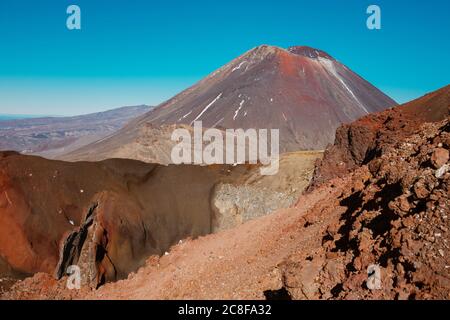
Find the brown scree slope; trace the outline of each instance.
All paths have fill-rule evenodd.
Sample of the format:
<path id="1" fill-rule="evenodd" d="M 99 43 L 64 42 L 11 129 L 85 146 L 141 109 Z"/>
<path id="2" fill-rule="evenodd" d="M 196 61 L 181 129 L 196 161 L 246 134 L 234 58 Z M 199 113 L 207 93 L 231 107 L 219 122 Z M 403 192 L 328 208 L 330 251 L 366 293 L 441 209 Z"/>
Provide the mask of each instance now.
<path id="1" fill-rule="evenodd" d="M 125 280 L 106 285 L 97 290 L 68 291 L 63 280 L 59 282 L 41 274 L 16 285 L 4 298 L 75 298 L 106 299 L 197 298 L 201 299 L 222 298 L 269 298 L 278 297 L 298 299 L 354 299 L 358 298 L 413 299 L 450 298 L 449 254 L 450 228 L 450 166 L 449 161 L 450 139 L 450 118 L 438 122 L 421 124 L 416 132 L 398 140 L 386 148 L 383 154 L 375 154 L 372 160 L 340 178 L 335 178 L 300 197 L 296 206 L 244 224 L 236 228 L 176 245 L 167 256 L 148 258 L 146 266 Z M 379 265 L 381 273 L 381 286 L 379 290 L 370 290 L 367 286 L 367 268 L 373 264 Z M 445 110 L 448 101 L 442 91 L 435 96 L 444 103 L 440 106 Z"/>

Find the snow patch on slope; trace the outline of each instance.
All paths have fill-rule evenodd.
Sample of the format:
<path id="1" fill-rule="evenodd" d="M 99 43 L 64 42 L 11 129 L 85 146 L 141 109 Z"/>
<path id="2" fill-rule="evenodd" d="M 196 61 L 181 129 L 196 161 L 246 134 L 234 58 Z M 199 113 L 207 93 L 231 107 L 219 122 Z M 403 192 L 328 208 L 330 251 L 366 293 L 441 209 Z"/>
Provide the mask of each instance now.
<path id="1" fill-rule="evenodd" d="M 342 84 L 345 89 L 350 93 L 353 98 L 364 111 L 368 114 L 369 114 L 369 112 L 366 108 L 360 101 L 353 92 L 347 85 L 344 80 L 338 73 L 335 67 L 334 62 L 328 59 L 319 57 L 318 60 L 321 65 Z"/>
<path id="2" fill-rule="evenodd" d="M 212 127 L 213 128 L 214 128 L 225 119 L 223 117 L 217 121 Z"/>
<path id="3" fill-rule="evenodd" d="M 192 109 L 191 111 L 179 118 L 178 121 L 182 121 L 180 120 L 184 119 L 192 113 Z"/>
<path id="4" fill-rule="evenodd" d="M 233 72 L 240 69 L 244 63 L 247 63 L 247 61 L 242 61 L 240 64 L 232 69 L 231 72 Z"/>
<path id="5" fill-rule="evenodd" d="M 222 95 L 222 93 L 220 93 L 217 97 L 202 110 L 199 114 L 191 123 L 191 125 L 201 117 L 217 100 L 219 100 Z"/>
<path id="6" fill-rule="evenodd" d="M 244 103 L 245 103 L 245 100 L 242 100 L 240 103 L 240 104 L 239 108 L 235 111 L 235 113 L 233 117 L 233 120 L 235 120 Z"/>

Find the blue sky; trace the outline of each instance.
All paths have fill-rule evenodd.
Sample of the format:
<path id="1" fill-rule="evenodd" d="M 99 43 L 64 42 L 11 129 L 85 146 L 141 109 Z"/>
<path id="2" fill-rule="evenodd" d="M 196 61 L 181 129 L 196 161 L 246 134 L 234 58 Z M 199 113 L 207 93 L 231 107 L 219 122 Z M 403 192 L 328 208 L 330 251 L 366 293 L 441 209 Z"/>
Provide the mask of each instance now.
<path id="1" fill-rule="evenodd" d="M 72 115 L 98 111 L 125 105 L 160 103 L 251 48 L 261 44 L 269 44 L 284 47 L 295 45 L 307 45 L 323 49 L 401 103 L 448 84 L 450 71 L 450 0 L 412 0 L 317 0 L 227 1 L 131 0 L 39 0 L 0 0 L 0 113 Z M 371 4 L 378 4 L 382 11 L 382 30 L 372 32 L 366 28 L 366 8 Z M 69 31 L 66 27 L 66 9 L 71 3 L 80 6 L 82 15 L 82 30 Z"/>

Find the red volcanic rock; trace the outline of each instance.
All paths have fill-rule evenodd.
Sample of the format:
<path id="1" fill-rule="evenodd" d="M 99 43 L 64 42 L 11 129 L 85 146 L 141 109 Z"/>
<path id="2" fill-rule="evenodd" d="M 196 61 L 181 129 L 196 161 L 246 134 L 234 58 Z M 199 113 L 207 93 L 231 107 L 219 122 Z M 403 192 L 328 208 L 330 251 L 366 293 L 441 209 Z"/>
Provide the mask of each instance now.
<path id="1" fill-rule="evenodd" d="M 382 154 L 390 150 L 396 142 L 418 132 L 422 123 L 433 122 L 445 119 L 450 113 L 450 85 L 441 89 L 398 107 L 378 113 L 366 116 L 350 124 L 343 125 L 337 129 L 335 143 L 327 148 L 323 158 L 317 165 L 309 190 L 330 179 L 341 176 Z M 449 140 L 449 135 L 443 135 L 440 139 L 441 143 L 447 145 Z M 445 159 L 445 155 L 441 154 L 440 162 Z"/>
<path id="2" fill-rule="evenodd" d="M 123 299 L 363 299 L 448 299 L 450 295 L 450 279 L 448 273 L 450 262 L 449 242 L 450 238 L 450 172 L 438 174 L 431 162 L 432 150 L 439 148 L 442 140 L 450 131 L 450 117 L 440 122 L 423 124 L 416 133 L 398 141 L 381 155 L 377 155 L 365 165 L 341 178 L 337 178 L 300 197 L 298 205 L 246 223 L 233 229 L 180 243 L 172 248 L 169 254 L 149 259 L 145 266 L 124 281 L 108 284 L 97 290 L 64 290 L 62 280 L 56 283 L 38 275 L 14 286 L 4 299 L 54 298 Z"/>
<path id="3" fill-rule="evenodd" d="M 450 295 L 450 280 L 448 275 L 450 230 L 450 172 L 437 177 L 430 160 L 432 150 L 439 148 L 440 140 L 450 132 L 450 118 L 440 122 L 423 124 L 418 132 L 398 141 L 390 149 L 344 177 L 335 179 L 300 197 L 298 205 L 249 222 L 236 228 L 190 241 L 184 241 L 173 247 L 168 255 L 150 258 L 145 266 L 126 280 L 106 285 L 98 290 L 76 292 L 75 298 L 104 299 L 352 299 L 448 299 Z M 36 276 L 15 286 L 5 298 L 27 298 L 41 296 L 43 288 L 50 284 L 43 297 L 72 298 L 74 293 L 68 290 L 61 291 L 61 282 L 54 284 Z M 370 286 L 372 274 L 379 282 L 375 288 Z"/>
<path id="4" fill-rule="evenodd" d="M 440 168 L 448 162 L 449 158 L 449 151 L 446 149 L 440 148 L 438 148 L 434 150 L 430 159 L 435 168 L 438 169 Z"/>
<path id="5" fill-rule="evenodd" d="M 420 180 L 414 184 L 413 189 L 415 194 L 418 199 L 423 199 L 429 196 L 430 192 L 430 190 L 429 190 L 424 182 L 424 180 Z"/>
<path id="6" fill-rule="evenodd" d="M 123 278 L 143 264 L 149 255 L 162 254 L 181 239 L 210 234 L 214 215 L 210 202 L 210 195 L 217 181 L 228 181 L 239 167 L 217 166 L 210 167 L 190 166 L 162 166 L 130 160 L 108 160 L 97 163 L 80 162 L 72 163 L 48 160 L 32 156 L 25 156 L 12 152 L 0 152 L 0 259 L 9 269 L 26 274 L 41 272 L 63 276 L 69 265 L 79 264 L 85 272 L 85 281 L 95 286 L 104 282 Z"/>

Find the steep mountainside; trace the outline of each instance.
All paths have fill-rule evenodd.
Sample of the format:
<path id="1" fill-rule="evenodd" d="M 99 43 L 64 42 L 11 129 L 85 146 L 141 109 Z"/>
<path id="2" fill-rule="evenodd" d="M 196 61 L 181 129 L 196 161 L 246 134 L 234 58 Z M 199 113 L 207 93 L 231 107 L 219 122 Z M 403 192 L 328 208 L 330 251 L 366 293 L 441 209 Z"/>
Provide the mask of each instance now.
<path id="1" fill-rule="evenodd" d="M 194 121 L 202 121 L 203 127 L 232 128 L 269 128 L 280 129 L 280 139 L 281 151 L 313 150 L 323 150 L 327 144 L 333 142 L 335 130 L 340 124 L 350 122 L 369 113 L 383 110 L 396 105 L 394 101 L 325 52 L 307 47 L 293 47 L 286 50 L 276 47 L 264 45 L 251 50 L 213 73 L 204 79 L 130 124 L 109 138 L 76 151 L 69 156 L 75 159 L 104 159 L 118 153 L 118 149 L 134 149 L 150 126 L 171 125 L 192 125 Z M 151 149 L 151 145 L 143 148 Z M 100 154 L 94 151 L 100 149 Z M 134 144 L 133 148 L 126 147 Z"/>

